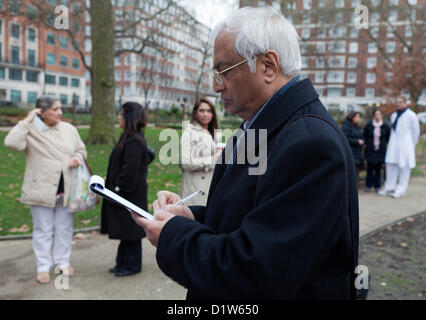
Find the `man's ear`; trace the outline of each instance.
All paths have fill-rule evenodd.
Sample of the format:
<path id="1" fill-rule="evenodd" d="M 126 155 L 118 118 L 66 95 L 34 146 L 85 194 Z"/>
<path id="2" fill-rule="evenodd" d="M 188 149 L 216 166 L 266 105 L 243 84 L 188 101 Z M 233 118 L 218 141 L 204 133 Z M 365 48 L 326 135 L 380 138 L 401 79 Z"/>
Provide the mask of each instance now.
<path id="1" fill-rule="evenodd" d="M 262 59 L 263 75 L 266 83 L 271 83 L 275 80 L 278 75 L 280 66 L 278 56 L 276 52 L 272 50 L 268 50 L 262 57 Z"/>

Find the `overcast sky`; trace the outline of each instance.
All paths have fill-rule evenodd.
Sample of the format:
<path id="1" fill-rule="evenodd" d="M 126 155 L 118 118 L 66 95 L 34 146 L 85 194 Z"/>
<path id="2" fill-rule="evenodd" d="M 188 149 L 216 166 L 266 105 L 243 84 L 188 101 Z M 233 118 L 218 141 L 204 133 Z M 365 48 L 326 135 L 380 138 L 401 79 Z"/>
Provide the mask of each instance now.
<path id="1" fill-rule="evenodd" d="M 178 2 L 187 9 L 189 13 L 194 14 L 197 20 L 208 26 L 212 28 L 215 24 L 219 22 L 224 18 L 234 9 L 238 8 L 239 0 L 182 0 Z"/>

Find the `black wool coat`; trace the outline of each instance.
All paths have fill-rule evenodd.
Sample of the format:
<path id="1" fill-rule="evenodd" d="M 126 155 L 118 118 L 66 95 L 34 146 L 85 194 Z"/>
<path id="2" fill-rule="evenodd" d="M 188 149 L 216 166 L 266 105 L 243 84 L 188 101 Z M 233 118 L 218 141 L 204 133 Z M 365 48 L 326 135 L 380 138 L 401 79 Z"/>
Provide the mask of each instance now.
<path id="1" fill-rule="evenodd" d="M 362 164 L 363 157 L 362 156 L 362 147 L 359 143 L 359 139 L 364 140 L 364 137 L 362 131 L 360 127 L 356 126 L 351 122 L 347 120 L 346 119 L 341 128 L 345 135 L 351 148 L 351 149 L 355 164 L 356 165 L 358 166 Z"/>
<path id="2" fill-rule="evenodd" d="M 368 162 L 374 164 L 379 164 L 385 162 L 385 158 L 388 140 L 389 140 L 391 130 L 388 124 L 384 120 L 380 130 L 381 134 L 380 135 L 380 144 L 378 150 L 374 150 L 374 127 L 371 119 L 366 125 L 364 129 L 363 134 L 365 141 L 365 157 Z"/>
<path id="3" fill-rule="evenodd" d="M 146 180 L 147 174 L 147 155 L 146 142 L 142 133 L 139 134 L 140 139 L 133 137 L 128 138 L 123 148 L 119 148 L 119 143 L 115 146 L 110 155 L 107 173 L 107 177 L 105 183 L 105 187 L 145 210 L 147 210 L 147 184 Z M 117 239 L 129 241 L 136 241 L 142 239 L 146 235 L 143 229 L 135 223 L 127 209 L 107 199 L 103 199 L 101 215 L 101 233 L 108 234 L 110 239 Z"/>
<path id="4" fill-rule="evenodd" d="M 340 135 L 325 121 L 313 118 L 303 118 L 293 121 L 299 115 L 313 114 L 318 115 L 337 125 L 322 104 L 309 78 L 297 82 L 284 93 L 279 92 L 274 95 L 253 123 L 250 129 L 267 129 L 267 141 L 255 144 L 257 150 L 262 143 L 267 145 L 267 170 L 262 176 L 250 174 L 249 169 L 259 166 L 246 161 L 241 164 L 233 164 L 227 172 L 224 160 L 226 148 L 215 168 L 206 206 L 190 206 L 196 221 L 180 216 L 173 217 L 166 223 L 160 234 L 156 256 L 159 267 L 167 275 L 188 289 L 187 299 L 351 299 L 354 272 L 358 257 L 358 199 L 354 165 L 347 142 L 339 128 Z M 244 145 L 245 139 L 238 146 L 239 151 Z"/>

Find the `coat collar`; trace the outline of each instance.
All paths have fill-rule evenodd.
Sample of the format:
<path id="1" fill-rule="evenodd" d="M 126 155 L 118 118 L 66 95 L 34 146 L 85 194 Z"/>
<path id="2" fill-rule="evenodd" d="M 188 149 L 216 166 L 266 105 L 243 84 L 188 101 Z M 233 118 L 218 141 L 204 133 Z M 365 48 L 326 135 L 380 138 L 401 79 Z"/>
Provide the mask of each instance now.
<path id="1" fill-rule="evenodd" d="M 278 92 L 271 98 L 271 102 L 268 103 L 253 123 L 250 128 L 255 129 L 268 129 L 268 136 L 285 123 L 298 110 L 305 105 L 318 98 L 319 96 L 315 90 L 309 78 L 299 79 L 296 83 L 283 93 Z"/>

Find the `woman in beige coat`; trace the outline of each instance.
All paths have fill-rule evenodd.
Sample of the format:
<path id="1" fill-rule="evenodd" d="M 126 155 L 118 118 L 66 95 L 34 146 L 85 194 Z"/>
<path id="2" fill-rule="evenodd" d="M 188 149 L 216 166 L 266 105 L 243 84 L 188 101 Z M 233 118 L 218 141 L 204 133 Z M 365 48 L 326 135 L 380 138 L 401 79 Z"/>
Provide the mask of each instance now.
<path id="1" fill-rule="evenodd" d="M 50 96 L 43 96 L 36 100 L 36 109 L 30 111 L 25 119 L 21 121 L 9 132 L 4 141 L 6 146 L 16 150 L 26 152 L 26 166 L 20 201 L 30 206 L 33 220 L 33 246 L 37 263 L 37 275 L 36 280 L 40 283 L 46 283 L 50 282 L 49 271 L 53 264 L 50 252 L 53 244 L 53 261 L 64 275 L 71 276 L 75 273 L 69 262 L 71 253 L 73 230 L 73 214 L 67 209 L 71 182 L 71 169 L 80 166 L 87 155 L 86 149 L 75 127 L 67 123 L 61 121 L 62 114 L 60 101 Z M 54 242 L 52 239 L 54 229 Z"/>
<path id="2" fill-rule="evenodd" d="M 216 161 L 223 149 L 216 147 L 216 142 L 220 140 L 219 136 L 215 136 L 215 129 L 217 129 L 217 119 L 214 106 L 208 99 L 202 98 L 195 104 L 192 112 L 191 123 L 188 127 L 184 129 L 181 139 L 181 164 L 183 171 L 180 192 L 180 197 L 185 197 L 200 189 L 201 194 L 187 201 L 186 205 L 206 205 L 208 193 Z"/>

